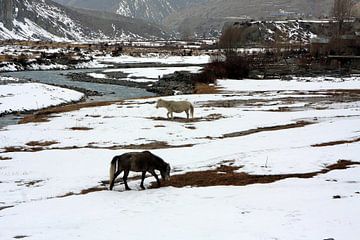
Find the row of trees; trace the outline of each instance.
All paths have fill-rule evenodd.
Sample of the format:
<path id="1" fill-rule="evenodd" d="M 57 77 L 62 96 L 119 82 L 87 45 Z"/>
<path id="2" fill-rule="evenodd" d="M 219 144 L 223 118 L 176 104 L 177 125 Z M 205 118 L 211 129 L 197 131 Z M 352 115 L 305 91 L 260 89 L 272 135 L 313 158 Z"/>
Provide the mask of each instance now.
<path id="1" fill-rule="evenodd" d="M 352 0 L 334 0 L 334 4 L 332 8 L 332 15 L 338 22 L 338 26 L 337 33 L 338 35 L 342 34 L 343 29 L 344 21 L 348 19 L 352 16 L 352 12 L 354 5 L 355 7 L 355 2 Z"/>

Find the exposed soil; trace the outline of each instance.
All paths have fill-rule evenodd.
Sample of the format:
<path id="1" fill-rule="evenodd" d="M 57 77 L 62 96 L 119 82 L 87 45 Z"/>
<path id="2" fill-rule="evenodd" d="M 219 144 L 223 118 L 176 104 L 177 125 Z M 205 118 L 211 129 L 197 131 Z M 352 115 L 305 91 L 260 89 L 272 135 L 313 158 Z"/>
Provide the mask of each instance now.
<path id="1" fill-rule="evenodd" d="M 57 198 L 61 198 L 77 195 L 85 195 L 90 193 L 102 191 L 107 190 L 107 188 L 105 187 L 93 187 L 91 188 L 85 189 L 78 193 L 70 192 L 60 196 L 55 197 Z"/>
<path id="2" fill-rule="evenodd" d="M 352 140 L 348 140 L 334 141 L 325 143 L 310 145 L 313 147 L 321 147 L 332 146 L 346 144 L 358 142 L 360 142 L 360 138 L 357 138 Z"/>
<path id="3" fill-rule="evenodd" d="M 290 124 L 275 126 L 265 127 L 261 127 L 261 128 L 246 130 L 248 131 L 237 132 L 226 134 L 223 135 L 223 138 L 231 138 L 235 137 L 244 136 L 256 133 L 270 131 L 275 131 L 288 129 L 306 127 L 304 126 L 310 125 L 315 123 L 311 122 L 303 121 L 298 121 L 298 122 Z"/>
<path id="4" fill-rule="evenodd" d="M 15 146 L 5 147 L 3 152 L 1 153 L 18 152 L 37 152 L 47 150 L 61 150 L 82 149 L 86 148 L 95 149 L 107 149 L 112 150 L 131 149 L 148 150 L 159 149 L 176 148 L 191 147 L 195 145 L 193 144 L 175 145 L 170 145 L 166 142 L 158 141 L 153 141 L 153 142 L 141 144 L 118 145 L 108 146 L 110 147 L 105 147 L 93 146 L 97 143 L 90 143 L 89 145 L 85 146 L 78 146 L 60 147 L 46 148 L 37 146 L 33 147 L 25 147 Z"/>
<path id="5" fill-rule="evenodd" d="M 13 158 L 8 157 L 4 157 L 0 156 L 0 161 L 2 161 L 11 160 Z"/>
<path id="6" fill-rule="evenodd" d="M 32 141 L 25 144 L 28 146 L 33 146 L 31 147 L 38 146 L 49 146 L 60 143 L 56 141 Z"/>
<path id="7" fill-rule="evenodd" d="M 2 206 L 1 208 L 0 206 L 0 211 L 5 209 L 15 207 L 13 206 Z"/>
<path id="8" fill-rule="evenodd" d="M 358 101 L 360 97 L 360 91 L 356 89 L 336 89 L 338 90 L 316 91 L 294 91 L 289 93 L 286 91 L 278 91 L 279 94 L 286 95 L 304 95 L 304 97 L 292 97 L 292 96 L 280 98 L 272 99 L 261 99 L 263 98 L 256 99 L 238 100 L 240 99 L 228 100 L 218 100 L 205 102 L 200 106 L 203 107 L 232 108 L 242 106 L 247 106 L 251 107 L 256 106 L 268 106 L 271 101 L 281 102 L 284 104 L 305 103 L 306 105 L 303 107 L 279 107 L 278 109 L 266 110 L 264 111 L 280 112 L 284 112 L 297 111 L 307 109 L 315 109 L 320 110 L 328 108 L 326 107 L 322 107 L 322 103 L 327 106 L 329 102 L 351 102 Z M 265 95 L 268 93 L 265 91 L 251 92 L 252 95 Z M 231 95 L 223 95 L 226 96 L 233 96 Z"/>
<path id="9" fill-rule="evenodd" d="M 21 239 L 29 237 L 30 236 L 24 235 L 19 235 L 12 237 L 16 239 Z"/>
<path id="10" fill-rule="evenodd" d="M 179 188 L 187 186 L 197 187 L 220 186 L 225 186 L 229 185 L 234 186 L 243 186 L 253 184 L 261 184 L 272 183 L 281 180 L 289 178 L 311 178 L 319 174 L 325 174 L 329 172 L 334 170 L 345 169 L 353 165 L 360 165 L 360 162 L 354 162 L 346 160 L 340 160 L 335 164 L 329 165 L 324 169 L 320 171 L 313 172 L 307 173 L 289 174 L 273 175 L 251 175 L 243 172 L 239 173 L 234 171 L 241 169 L 239 167 L 225 166 L 221 166 L 214 170 L 191 172 L 186 173 L 172 176 L 169 181 L 163 181 L 161 186 L 170 186 Z M 151 183 L 151 188 L 157 188 L 157 184 L 154 182 Z"/>
<path id="11" fill-rule="evenodd" d="M 78 131 L 88 131 L 93 129 L 94 128 L 82 127 L 73 127 L 68 129 L 71 129 L 69 130 Z"/>
<path id="12" fill-rule="evenodd" d="M 238 137 L 245 136 L 257 133 L 271 131 L 275 131 L 288 129 L 304 127 L 308 125 L 314 124 L 314 122 L 302 121 L 298 121 L 298 122 L 290 124 L 274 126 L 257 128 L 255 129 L 250 129 L 245 131 L 229 133 L 228 134 L 224 134 L 220 137 L 209 137 L 211 136 L 205 137 L 205 138 L 213 140 L 214 139 L 221 139 Z"/>
<path id="13" fill-rule="evenodd" d="M 15 152 L 36 152 L 46 150 L 58 150 L 81 149 L 85 148 L 100 149 L 108 149 L 112 150 L 129 149 L 142 149 L 146 150 L 161 149 L 175 148 L 190 147 L 194 146 L 194 144 L 175 145 L 170 145 L 166 142 L 160 141 L 154 141 L 149 143 L 139 144 L 119 145 L 115 145 L 107 147 L 103 147 L 93 146 L 97 143 L 91 143 L 86 146 L 79 147 L 75 146 L 66 147 L 58 148 L 43 148 L 53 144 L 57 144 L 59 142 L 38 142 L 33 141 L 25 145 L 32 146 L 29 148 L 18 146 L 11 146 L 5 147 L 2 153 Z M 284 125 L 265 127 L 238 132 L 231 133 L 225 134 L 220 137 L 204 137 L 207 139 L 221 139 L 238 137 L 245 136 L 261 132 L 283 130 L 287 129 L 303 127 L 315 123 L 304 121 L 300 121 L 290 124 Z M 181 122 L 185 123 L 194 122 L 194 119 L 179 118 L 175 118 L 174 121 Z M 215 115 L 210 115 L 205 119 L 210 122 L 211 118 L 215 120 L 223 116 L 219 115 L 213 114 Z M 70 128 L 76 130 L 82 131 L 91 130 L 91 128 L 81 127 Z M 151 118 L 157 120 L 168 120 L 170 119 L 164 118 Z M 184 126 L 189 129 L 194 130 L 194 126 Z M 195 119 L 195 122 L 200 120 L 199 119 Z"/>
<path id="14" fill-rule="evenodd" d="M 194 94 L 216 94 L 220 92 L 219 88 L 217 88 L 217 87 L 213 85 L 203 84 L 196 84 L 194 91 Z"/>
<path id="15" fill-rule="evenodd" d="M 9 147 L 5 147 L 3 152 L 2 153 L 19 152 L 35 152 L 45 150 L 43 147 L 34 147 L 28 148 L 17 146 L 7 146 Z"/>
<path id="16" fill-rule="evenodd" d="M 143 144 L 133 144 L 120 146 L 116 146 L 109 148 L 114 150 L 119 149 L 142 149 L 147 150 L 160 149 L 175 148 L 190 147 L 195 146 L 192 144 L 176 145 L 170 145 L 166 142 L 158 141 L 154 141 L 154 142 Z"/>
<path id="17" fill-rule="evenodd" d="M 33 123 L 40 122 L 48 122 L 51 114 L 57 114 L 67 112 L 75 111 L 79 110 L 83 108 L 89 108 L 94 107 L 107 106 L 115 103 L 117 102 L 111 101 L 107 102 L 97 102 L 81 103 L 66 105 L 64 106 L 52 107 L 42 110 L 36 112 L 30 115 L 25 116 L 24 118 L 19 121 L 19 124 Z"/>
<path id="18" fill-rule="evenodd" d="M 42 182 L 44 182 L 44 180 L 38 180 L 24 181 L 18 180 L 20 181 L 15 181 L 15 183 L 19 186 L 34 187 L 40 186 L 38 184 Z"/>

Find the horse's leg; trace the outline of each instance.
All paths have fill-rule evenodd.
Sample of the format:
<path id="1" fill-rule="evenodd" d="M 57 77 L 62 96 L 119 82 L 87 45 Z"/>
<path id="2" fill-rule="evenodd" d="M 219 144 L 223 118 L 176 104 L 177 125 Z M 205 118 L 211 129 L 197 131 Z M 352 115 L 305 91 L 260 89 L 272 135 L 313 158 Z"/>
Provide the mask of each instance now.
<path id="1" fill-rule="evenodd" d="M 174 120 L 173 112 L 171 112 L 170 115 L 171 115 L 171 119 Z"/>
<path id="2" fill-rule="evenodd" d="M 187 118 L 188 120 L 189 118 L 189 110 L 184 111 L 186 112 Z"/>
<path id="3" fill-rule="evenodd" d="M 125 185 L 125 189 L 127 190 L 131 190 L 128 185 L 127 183 L 128 173 L 129 175 L 129 170 L 127 169 L 128 170 L 124 170 L 124 174 L 123 179 Z"/>
<path id="4" fill-rule="evenodd" d="M 167 117 L 169 120 L 170 116 L 170 112 L 167 112 Z"/>
<path id="5" fill-rule="evenodd" d="M 110 190 L 112 190 L 115 182 L 115 179 L 119 176 L 117 175 L 121 174 L 122 170 L 118 170 L 114 175 L 114 177 L 111 182 L 110 185 Z"/>
<path id="6" fill-rule="evenodd" d="M 157 175 L 153 169 L 152 171 L 149 172 L 155 177 L 155 178 L 157 182 L 159 188 L 160 186 L 160 181 Z"/>
<path id="7" fill-rule="evenodd" d="M 141 189 L 145 190 L 145 189 L 144 185 L 143 185 L 146 173 L 146 171 L 143 171 L 142 174 L 141 184 L 140 185 Z"/>

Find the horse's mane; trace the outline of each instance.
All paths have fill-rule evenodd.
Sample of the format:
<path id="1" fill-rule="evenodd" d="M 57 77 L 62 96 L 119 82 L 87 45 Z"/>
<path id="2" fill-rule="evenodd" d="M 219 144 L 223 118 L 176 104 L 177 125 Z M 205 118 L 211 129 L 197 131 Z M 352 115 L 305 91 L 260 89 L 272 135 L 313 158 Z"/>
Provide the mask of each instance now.
<path id="1" fill-rule="evenodd" d="M 168 165 L 163 159 L 158 156 L 154 154 L 149 151 L 144 151 L 144 153 L 148 153 L 152 155 L 156 160 L 158 160 L 161 165 L 161 167 L 166 167 Z"/>

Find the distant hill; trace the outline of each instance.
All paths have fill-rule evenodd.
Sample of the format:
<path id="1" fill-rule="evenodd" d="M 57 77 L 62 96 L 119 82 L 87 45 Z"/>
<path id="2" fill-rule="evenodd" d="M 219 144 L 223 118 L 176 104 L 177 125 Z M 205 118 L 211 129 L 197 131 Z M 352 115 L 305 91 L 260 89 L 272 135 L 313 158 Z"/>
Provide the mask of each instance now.
<path id="1" fill-rule="evenodd" d="M 281 0 L 275 1 L 251 0 L 228 0 L 224 1 L 220 0 L 209 0 L 207 4 L 203 5 L 195 5 L 190 8 L 179 11 L 170 15 L 163 20 L 164 25 L 174 29 L 177 29 L 181 32 L 195 32 L 199 34 L 206 34 L 211 26 L 215 27 L 219 31 L 221 29 L 225 22 L 234 21 L 241 19 L 268 19 L 305 18 L 312 16 L 328 15 L 330 11 L 333 0 Z"/>
<path id="2" fill-rule="evenodd" d="M 72 7 L 92 9 L 113 12 L 124 16 L 140 18 L 163 25 L 169 29 L 179 31 L 183 36 L 195 34 L 205 36 L 218 34 L 221 30 L 225 22 L 243 18 L 272 18 L 303 17 L 328 15 L 330 11 L 333 0 L 281 0 L 273 1 L 269 0 L 265 1 L 261 0 L 101 0 L 54 0 L 60 3 Z"/>
<path id="3" fill-rule="evenodd" d="M 167 38 L 169 35 L 160 27 L 142 20 L 121 16 L 120 15 L 91 10 L 84 10 L 65 7 L 49 0 L 0 0 L 0 39 L 34 39 L 45 40 L 80 40 L 113 39 L 121 40 L 132 39 L 142 39 Z"/>
<path id="4" fill-rule="evenodd" d="M 162 24 L 163 19 L 172 14 L 183 9 L 191 8 L 191 6 L 195 4 L 204 3 L 208 2 L 208 0 L 55 0 L 56 2 L 72 7 L 89 9 L 93 9 L 103 11 L 113 12 L 124 16 L 143 19 L 152 22 L 159 24 Z"/>

